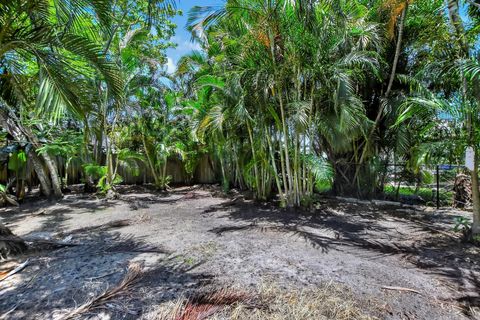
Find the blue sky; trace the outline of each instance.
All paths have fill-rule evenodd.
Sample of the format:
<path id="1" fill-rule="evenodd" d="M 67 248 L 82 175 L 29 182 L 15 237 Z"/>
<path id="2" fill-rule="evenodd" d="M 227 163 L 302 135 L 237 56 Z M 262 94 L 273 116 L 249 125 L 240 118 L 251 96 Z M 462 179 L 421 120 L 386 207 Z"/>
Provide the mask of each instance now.
<path id="1" fill-rule="evenodd" d="M 175 69 L 175 66 L 179 59 L 181 57 L 191 51 L 199 48 L 197 44 L 191 42 L 190 34 L 186 31 L 185 26 L 187 22 L 188 18 L 188 13 L 190 9 L 195 6 L 217 6 L 223 4 L 224 1 L 220 0 L 177 0 L 177 9 L 183 10 L 183 15 L 173 18 L 173 22 L 177 25 L 176 34 L 172 41 L 173 42 L 177 43 L 177 47 L 168 49 L 167 54 L 168 59 L 167 70 L 172 73 Z"/>

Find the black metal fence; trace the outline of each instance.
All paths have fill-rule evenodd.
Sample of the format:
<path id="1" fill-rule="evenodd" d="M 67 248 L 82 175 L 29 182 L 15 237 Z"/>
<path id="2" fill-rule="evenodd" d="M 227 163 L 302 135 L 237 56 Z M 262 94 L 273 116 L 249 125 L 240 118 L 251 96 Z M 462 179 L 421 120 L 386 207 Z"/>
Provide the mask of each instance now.
<path id="1" fill-rule="evenodd" d="M 433 166 L 420 166 L 416 168 L 412 168 L 405 164 L 397 164 L 395 165 L 388 165 L 386 169 L 387 171 L 386 178 L 384 182 L 384 192 L 386 197 L 390 200 L 413 204 L 424 204 L 437 207 L 446 206 L 469 206 L 468 197 L 460 197 L 456 194 L 458 191 L 459 176 L 463 183 L 469 183 L 468 175 L 466 174 L 464 166 L 445 164 L 440 164 Z"/>

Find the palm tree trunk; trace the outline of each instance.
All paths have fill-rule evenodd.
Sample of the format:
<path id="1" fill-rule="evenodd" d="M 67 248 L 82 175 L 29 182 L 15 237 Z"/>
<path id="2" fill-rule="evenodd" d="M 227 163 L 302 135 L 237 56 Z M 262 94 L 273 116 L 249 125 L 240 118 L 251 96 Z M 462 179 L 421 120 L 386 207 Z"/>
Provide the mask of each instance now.
<path id="1" fill-rule="evenodd" d="M 401 14 L 398 27 L 398 37 L 397 37 L 395 53 L 390 76 L 389 80 L 385 94 L 385 97 L 388 97 L 391 91 L 396 73 L 397 68 L 399 59 L 401 52 L 405 21 L 408 8 L 408 2 L 407 2 L 404 9 Z M 366 139 L 364 148 L 361 155 L 359 163 L 360 164 L 356 171 L 354 180 L 358 180 L 357 179 L 361 165 L 365 159 L 366 154 L 368 150 L 368 143 L 379 124 L 385 107 L 385 103 L 381 103 L 373 125 Z"/>
<path id="2" fill-rule="evenodd" d="M 281 132 L 280 134 L 281 129 L 279 127 L 278 129 L 278 137 L 277 141 L 279 149 L 280 159 L 281 170 L 283 183 L 284 193 L 284 197 L 287 201 L 286 197 L 288 193 L 288 183 L 286 171 L 286 167 L 284 157 L 284 153 L 281 141 Z"/>
<path id="3" fill-rule="evenodd" d="M 256 184 L 256 197 L 259 198 L 260 194 L 260 180 L 258 167 L 256 154 L 254 144 L 253 135 L 251 127 L 248 118 L 246 121 L 250 142 L 253 160 L 254 162 L 254 172 Z"/>
<path id="4" fill-rule="evenodd" d="M 398 62 L 401 52 L 402 44 L 404 29 L 405 20 L 408 8 L 408 3 L 407 1 L 405 7 L 403 10 L 400 17 L 398 28 L 398 34 L 395 52 L 392 68 L 389 81 L 385 95 L 387 97 L 388 97 L 391 91 L 393 83 L 396 73 Z"/>
<path id="5" fill-rule="evenodd" d="M 61 188 L 61 181 L 58 170 L 56 162 L 47 152 L 41 154 L 41 157 L 44 161 L 48 170 L 51 180 L 52 187 L 54 196 L 59 198 L 64 197 Z M 40 148 L 41 144 L 38 139 L 29 128 L 23 128 L 23 132 L 27 138 L 32 144 L 36 148 Z"/>
<path id="6" fill-rule="evenodd" d="M 153 159 L 152 159 L 149 151 L 147 145 L 145 135 L 146 134 L 142 133 L 142 140 L 145 151 L 145 152 L 150 169 L 154 178 L 155 185 L 157 186 L 161 185 L 160 184 L 159 178 L 156 172 Z"/>
<path id="7" fill-rule="evenodd" d="M 294 192 L 295 200 L 294 202 L 296 206 L 300 206 L 300 192 L 299 187 L 300 183 L 299 178 L 299 171 L 300 173 L 299 166 L 299 136 L 298 132 L 296 132 L 294 138 L 294 144 L 293 142 L 294 148 L 293 172 L 294 178 Z"/>
<path id="8" fill-rule="evenodd" d="M 471 173 L 472 189 L 473 214 L 472 234 L 474 238 L 480 234 L 480 192 L 479 188 L 478 165 L 478 148 L 474 145 L 474 167 Z"/>
<path id="9" fill-rule="evenodd" d="M 57 197 L 61 198 L 63 195 L 61 188 L 61 181 L 59 177 L 57 165 L 55 161 L 51 156 L 46 153 L 44 153 L 41 155 L 49 171 L 52 184 L 52 186 L 53 192 L 55 197 Z"/>
<path id="10" fill-rule="evenodd" d="M 291 201 L 291 193 L 293 190 L 293 179 L 291 169 L 291 165 L 289 157 L 288 132 L 286 122 L 286 118 L 284 106 L 283 96 L 283 92 L 281 84 L 279 84 L 277 65 L 275 53 L 275 38 L 272 31 L 269 29 L 270 51 L 273 67 L 274 81 L 276 84 L 275 88 L 277 92 L 280 110 L 280 119 L 283 133 L 284 155 L 285 153 L 284 163 L 286 170 L 287 178 L 286 176 L 285 181 L 289 183 L 285 185 L 285 194 L 287 201 L 287 203 Z"/>
<path id="11" fill-rule="evenodd" d="M 165 156 L 164 159 L 162 174 L 162 186 L 165 190 L 167 187 L 167 181 L 166 176 L 167 178 L 167 172 L 168 156 Z"/>
<path id="12" fill-rule="evenodd" d="M 306 194 L 308 193 L 307 184 L 307 174 L 306 163 L 305 158 L 302 162 L 302 191 L 305 195 Z M 302 138 L 303 149 L 302 153 L 305 157 L 307 155 L 306 144 L 306 134 L 304 134 Z"/>
<path id="13" fill-rule="evenodd" d="M 95 163 L 99 163 L 98 157 L 99 159 L 101 156 L 101 142 L 102 138 L 98 139 L 98 134 L 96 134 L 97 139 L 96 139 L 92 155 L 91 156 L 88 147 L 90 143 L 90 129 L 87 118 L 84 118 L 83 142 L 82 151 L 82 163 L 88 163 L 92 162 L 92 158 Z M 82 175 L 84 178 L 84 192 L 96 191 L 96 187 L 93 181 L 93 176 L 89 175 L 82 169 Z M 65 182 L 68 184 L 67 176 Z M 99 153 L 100 152 L 100 156 L 97 156 Z"/>
<path id="14" fill-rule="evenodd" d="M 49 178 L 44 169 L 44 167 L 41 160 L 33 149 L 30 149 L 29 153 L 28 151 L 28 156 L 32 164 L 35 171 L 36 175 L 39 180 L 40 184 L 41 194 L 48 197 L 51 195 L 51 186 Z"/>
<path id="15" fill-rule="evenodd" d="M 56 162 L 47 152 L 41 154 L 41 157 L 44 161 L 48 170 L 50 177 L 54 196 L 59 198 L 64 197 L 61 188 L 61 181 L 58 170 Z M 32 144 L 35 148 L 39 148 L 41 145 L 37 138 L 28 128 L 24 128 L 24 132 L 27 138 Z"/>
<path id="16" fill-rule="evenodd" d="M 279 196 L 282 206 L 285 205 L 285 201 L 284 194 L 283 194 L 280 181 L 276 164 L 275 159 L 274 151 L 272 146 L 271 137 L 269 132 L 266 126 L 265 127 L 265 132 L 268 145 L 269 149 L 269 153 L 271 158 L 272 165 L 274 172 L 274 176 L 279 195 Z"/>
<path id="17" fill-rule="evenodd" d="M 16 141 L 20 142 L 24 142 L 29 141 L 25 134 L 25 130 L 22 130 L 21 126 L 9 116 L 2 105 L 2 109 L 0 111 L 0 123 L 1 127 L 7 131 Z M 41 187 L 41 191 L 43 195 L 47 196 L 51 195 L 51 187 L 50 181 L 45 171 L 42 163 L 39 157 L 32 148 L 28 153 L 33 165 L 36 174 L 39 180 Z"/>
<path id="18" fill-rule="evenodd" d="M 284 146 L 285 158 L 285 163 L 288 185 L 288 193 L 291 193 L 293 190 L 293 179 L 291 169 L 291 165 L 289 155 L 288 134 L 288 130 L 287 130 L 285 113 L 283 101 L 282 92 L 281 90 L 278 90 L 281 115 L 281 121 L 284 141 L 283 142 Z M 287 199 L 290 199 L 291 195 L 287 194 Z"/>
<path id="19" fill-rule="evenodd" d="M 227 192 L 229 189 L 229 181 L 226 175 L 225 167 L 223 157 L 219 156 L 219 161 L 221 170 L 222 178 L 222 187 L 225 192 Z"/>

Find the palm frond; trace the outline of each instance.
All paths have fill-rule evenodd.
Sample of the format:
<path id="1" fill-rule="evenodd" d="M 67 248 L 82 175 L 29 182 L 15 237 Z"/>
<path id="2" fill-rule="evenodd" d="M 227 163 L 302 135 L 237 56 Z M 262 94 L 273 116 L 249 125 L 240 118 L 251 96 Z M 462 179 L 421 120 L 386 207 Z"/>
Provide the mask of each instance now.
<path id="1" fill-rule="evenodd" d="M 102 48 L 87 38 L 72 34 L 66 34 L 63 38 L 63 45 L 67 50 L 92 63 L 103 76 L 109 88 L 112 95 L 118 98 L 124 97 L 124 81 L 121 72 L 115 64 L 107 59 L 103 52 Z"/>

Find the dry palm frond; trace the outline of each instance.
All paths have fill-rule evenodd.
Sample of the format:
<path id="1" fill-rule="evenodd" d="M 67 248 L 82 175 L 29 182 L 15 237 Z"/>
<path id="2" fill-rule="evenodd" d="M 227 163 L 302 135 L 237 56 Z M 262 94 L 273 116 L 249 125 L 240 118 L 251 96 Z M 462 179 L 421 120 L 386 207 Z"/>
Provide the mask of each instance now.
<path id="1" fill-rule="evenodd" d="M 382 289 L 389 290 L 399 291 L 406 292 L 410 292 L 414 293 L 419 294 L 421 295 L 422 293 L 414 289 L 407 288 L 403 287 L 389 286 L 382 286 Z"/>
<path id="2" fill-rule="evenodd" d="M 80 233 L 84 233 L 92 231 L 105 231 L 110 229 L 119 228 L 131 225 L 133 223 L 131 220 L 127 219 L 122 219 L 118 220 L 114 220 L 107 223 L 95 226 L 79 228 L 80 229 L 74 229 L 73 231 L 69 232 L 69 234 Z"/>
<path id="3" fill-rule="evenodd" d="M 389 10 L 389 20 L 387 24 L 387 34 L 390 39 L 393 39 L 395 32 L 394 30 L 397 23 L 398 18 L 407 7 L 414 0 L 388 0 L 383 4 L 383 8 Z"/>
<path id="4" fill-rule="evenodd" d="M 472 202 L 472 188 L 471 179 L 468 175 L 462 174 L 456 175 L 455 182 L 453 188 L 454 193 L 453 206 L 457 208 L 464 208 L 470 206 Z"/>
<path id="5" fill-rule="evenodd" d="M 126 275 L 120 283 L 114 287 L 108 289 L 101 294 L 97 296 L 92 298 L 65 315 L 58 317 L 57 320 L 63 320 L 72 319 L 82 314 L 87 312 L 101 307 L 109 301 L 120 296 L 125 295 L 130 291 L 132 287 L 138 280 L 142 274 L 142 267 L 137 263 L 131 263 L 128 268 Z"/>
<path id="6" fill-rule="evenodd" d="M 227 306 L 231 306 L 240 303 L 245 303 L 252 298 L 246 293 L 228 289 L 222 289 L 216 291 L 200 294 L 192 297 L 178 310 L 173 318 L 176 320 L 201 320 L 209 317 Z"/>
<path id="7" fill-rule="evenodd" d="M 267 34 L 261 30 L 252 30 L 252 33 L 253 35 L 259 43 L 263 44 L 266 48 L 270 48 L 270 40 Z"/>
<path id="8" fill-rule="evenodd" d="M 293 319 L 301 320 L 320 319 L 338 319 L 342 320 L 357 319 L 372 320 L 376 318 L 368 313 L 377 314 L 381 313 L 389 307 L 376 301 L 359 299 L 348 288 L 332 283 L 323 284 L 314 289 L 301 290 L 292 288 L 288 290 L 282 289 L 275 285 L 266 283 L 259 288 L 258 293 L 237 293 L 231 290 L 216 291 L 211 294 L 202 295 L 200 300 L 186 299 L 182 298 L 175 301 L 171 301 L 161 306 L 157 312 L 155 319 L 162 320 L 199 320 L 207 318 L 213 320 L 229 319 L 236 320 L 246 319 L 253 320 L 270 320 Z"/>
<path id="9" fill-rule="evenodd" d="M 136 215 L 135 222 L 138 223 L 148 223 L 152 222 L 153 218 L 150 214 L 141 214 L 137 216 Z"/>
<path id="10" fill-rule="evenodd" d="M 192 191 L 193 192 L 188 192 L 186 193 L 180 198 L 177 200 L 190 200 L 206 198 L 210 198 L 211 196 L 211 194 L 203 194 Z"/>
<path id="11" fill-rule="evenodd" d="M 28 264 L 29 263 L 29 259 L 26 260 L 26 261 L 9 270 L 3 271 L 0 272 L 0 281 L 4 280 L 13 275 L 19 272 L 25 268 Z"/>

